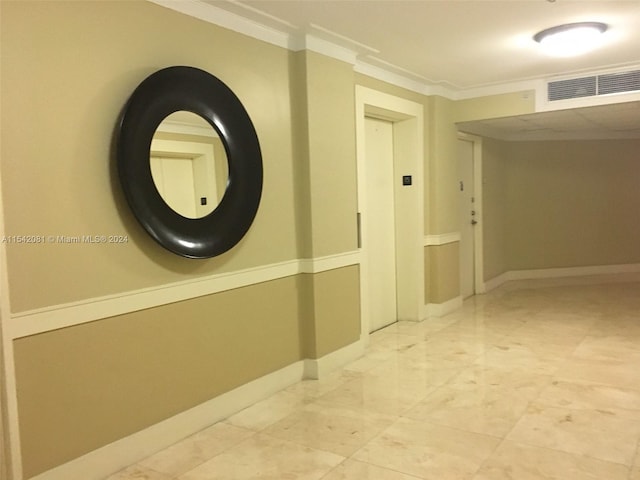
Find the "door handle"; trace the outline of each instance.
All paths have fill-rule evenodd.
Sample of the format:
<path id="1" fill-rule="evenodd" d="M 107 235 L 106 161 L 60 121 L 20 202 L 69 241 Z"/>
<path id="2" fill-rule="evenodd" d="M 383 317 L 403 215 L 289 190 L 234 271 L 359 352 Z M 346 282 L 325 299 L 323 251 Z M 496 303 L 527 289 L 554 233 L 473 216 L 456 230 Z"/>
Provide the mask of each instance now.
<path id="1" fill-rule="evenodd" d="M 472 219 L 471 222 L 472 225 L 476 225 L 478 222 L 474 219 Z"/>

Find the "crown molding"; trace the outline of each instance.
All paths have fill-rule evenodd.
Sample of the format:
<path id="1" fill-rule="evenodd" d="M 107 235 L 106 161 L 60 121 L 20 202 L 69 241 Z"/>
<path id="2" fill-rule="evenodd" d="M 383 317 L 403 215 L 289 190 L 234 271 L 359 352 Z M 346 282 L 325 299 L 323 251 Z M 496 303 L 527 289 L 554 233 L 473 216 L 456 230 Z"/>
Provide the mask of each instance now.
<path id="1" fill-rule="evenodd" d="M 454 96 L 453 100 L 460 100 L 516 92 L 535 92 L 536 96 L 540 91 L 544 97 L 546 83 L 546 79 L 532 79 L 500 84 L 495 84 L 465 89 L 457 89 L 453 92 Z"/>
<path id="2" fill-rule="evenodd" d="M 379 51 L 374 48 L 314 24 L 308 25 L 303 30 L 296 26 L 260 11 L 230 0 L 224 1 L 225 9 L 204 0 L 146 0 L 155 4 L 265 42 L 292 51 L 310 50 L 346 62 L 354 66 L 354 71 L 411 91 L 427 96 L 436 95 L 453 100 L 473 98 L 482 96 L 515 92 L 525 90 L 538 90 L 545 80 L 534 80 L 491 85 L 476 88 L 462 89 L 444 82 L 434 81 L 374 57 Z"/>
<path id="3" fill-rule="evenodd" d="M 352 65 L 356 64 L 358 53 L 355 51 L 319 37 L 309 34 L 304 34 L 295 41 L 296 48 L 293 50 L 298 51 L 304 50 L 311 51 L 339 60 L 343 61 Z"/>
<path id="4" fill-rule="evenodd" d="M 371 77 L 406 89 L 419 94 L 428 95 L 428 90 L 429 86 L 425 84 L 422 80 L 411 78 L 410 77 L 364 61 L 358 61 L 354 67 L 354 71 Z"/>
<path id="5" fill-rule="evenodd" d="M 456 95 L 455 91 L 443 85 L 434 84 L 418 75 L 388 63 L 369 57 L 367 58 L 358 60 L 354 67 L 354 71 L 408 90 L 427 96 L 436 95 L 451 99 L 455 99 Z"/>
<path id="6" fill-rule="evenodd" d="M 293 37 L 290 31 L 276 27 L 267 25 L 261 21 L 250 19 L 244 16 L 199 0 L 146 0 L 152 3 L 172 10 L 216 25 L 234 31 L 279 47 L 294 50 L 295 45 Z"/>

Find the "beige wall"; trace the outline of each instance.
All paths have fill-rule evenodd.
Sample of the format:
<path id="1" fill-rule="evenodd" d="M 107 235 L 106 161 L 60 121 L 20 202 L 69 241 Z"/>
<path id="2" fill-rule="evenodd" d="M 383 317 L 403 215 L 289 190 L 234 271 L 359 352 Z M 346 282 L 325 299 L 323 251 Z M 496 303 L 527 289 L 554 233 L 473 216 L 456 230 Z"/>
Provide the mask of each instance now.
<path id="1" fill-rule="evenodd" d="M 506 145 L 506 191 L 505 214 L 507 262 L 510 270 L 640 263 L 640 223 L 634 220 L 638 218 L 640 165 L 638 158 L 640 140 L 608 140 L 597 141 L 513 142 Z"/>
<path id="2" fill-rule="evenodd" d="M 505 173 L 505 156 L 502 142 L 486 138 L 482 142 L 482 167 L 483 171 L 482 180 L 483 210 L 483 257 L 484 279 L 488 280 L 509 270 L 507 266 L 505 212 L 507 202 L 505 197 L 506 181 L 504 177 Z M 504 94 L 500 94 L 462 100 L 455 102 L 452 115 L 454 122 L 459 122 L 501 117 L 531 113 L 535 112 L 535 91 L 523 91 Z"/>
<path id="3" fill-rule="evenodd" d="M 571 267 L 631 264 L 640 262 L 640 225 L 632 220 L 637 217 L 636 207 L 640 202 L 640 191 L 637 187 L 640 169 L 637 156 L 640 146 L 639 140 L 557 141 L 512 142 L 483 139 L 484 259 L 485 279 L 488 280 L 506 271 Z"/>
<path id="4" fill-rule="evenodd" d="M 458 140 L 456 122 L 484 118 L 489 118 L 534 112 L 534 100 L 533 92 L 518 92 L 464 100 L 454 101 L 438 96 L 429 97 L 429 123 L 429 160 L 428 229 L 429 234 L 443 234 L 456 232 L 460 230 L 458 181 L 459 177 L 457 156 Z M 455 242 L 446 245 L 430 246 L 425 250 L 427 268 L 425 272 L 426 295 L 427 303 L 442 303 L 459 296 L 459 244 Z M 484 234 L 485 239 L 484 254 L 489 264 L 485 266 L 485 278 L 488 272 L 502 269 L 503 244 L 502 246 L 501 216 L 494 216 L 490 208 L 489 218 L 489 232 Z M 493 169 L 499 176 L 500 168 L 491 152 L 492 145 L 485 147 L 488 164 L 482 168 Z M 500 206 L 500 190 L 489 191 L 489 197 L 483 200 L 492 206 Z M 487 188 L 486 181 L 482 188 Z"/>
<path id="5" fill-rule="evenodd" d="M 301 182 L 308 188 L 300 193 L 304 198 L 301 204 L 307 206 L 304 213 L 308 218 L 302 220 L 306 231 L 302 232 L 304 256 L 320 257 L 341 252 L 357 250 L 357 220 L 356 159 L 354 114 L 355 108 L 355 94 L 353 86 L 353 69 L 351 65 L 313 52 L 303 51 L 296 54 L 294 65 L 296 77 L 305 83 L 298 85 L 299 92 L 296 100 L 302 104 L 298 107 L 305 118 L 302 128 L 298 126 L 296 132 L 304 138 L 296 140 L 298 159 L 306 162 L 306 166 L 300 169 Z"/>
<path id="6" fill-rule="evenodd" d="M 455 122 L 469 121 L 476 120 L 526 114 L 535 112 L 535 92 L 531 91 L 523 91 L 511 93 L 492 95 L 467 99 L 455 102 L 453 115 Z"/>
<path id="7" fill-rule="evenodd" d="M 632 221 L 640 196 L 634 179 L 638 176 L 640 165 L 637 161 L 638 140 L 518 142 L 508 142 L 484 138 L 483 143 L 483 208 L 484 276 L 486 281 L 508 271 L 636 263 L 640 261 L 640 248 L 636 240 L 640 232 L 640 225 Z M 512 115 L 533 112 L 534 96 L 530 91 L 458 101 L 454 109 L 455 122 Z"/>
<path id="8" fill-rule="evenodd" d="M 459 231 L 459 223 L 458 192 L 457 133 L 454 123 L 454 101 L 438 96 L 430 97 L 430 107 L 428 120 L 430 141 L 429 146 L 430 163 L 429 167 L 428 226 L 428 234 L 445 234 Z"/>
<path id="9" fill-rule="evenodd" d="M 26 478 L 56 466 L 170 417 L 259 377 L 306 358 L 318 358 L 357 341 L 360 335 L 359 271 L 357 265 L 315 274 L 298 275 L 185 301 L 18 339 L 14 343 L 23 462 Z"/>
<path id="10" fill-rule="evenodd" d="M 158 422 L 254 379 L 302 359 L 300 338 L 303 325 L 297 301 L 298 276 L 233 290 L 218 294 L 145 310 L 19 339 L 14 342 L 22 450 L 25 479 Z"/>
<path id="11" fill-rule="evenodd" d="M 338 349 L 346 346 L 358 340 L 360 336 L 360 324 L 352 320 L 360 318 L 359 266 L 351 266 L 346 268 L 330 270 L 316 275 L 306 274 L 302 275 L 301 284 L 301 291 L 305 312 L 303 316 L 304 320 L 304 350 L 306 358 L 319 358 Z"/>
<path id="12" fill-rule="evenodd" d="M 489 280 L 507 271 L 508 269 L 506 246 L 506 214 L 507 204 L 506 191 L 507 187 L 506 178 L 506 164 L 507 160 L 505 151 L 506 147 L 505 142 L 484 138 L 482 142 L 482 167 L 483 171 L 482 188 L 483 214 L 482 218 L 483 226 L 483 257 L 484 279 Z"/>
<path id="13" fill-rule="evenodd" d="M 429 167 L 428 230 L 430 234 L 443 234 L 456 232 L 460 230 L 458 181 L 459 177 L 457 156 L 458 140 L 456 122 L 484 118 L 489 118 L 534 112 L 534 100 L 533 92 L 518 92 L 464 100 L 454 101 L 438 96 L 430 97 L 429 119 L 430 157 Z M 502 183 L 488 184 L 488 179 L 500 178 L 502 170 L 500 153 L 494 154 L 497 145 L 487 141 L 483 154 L 483 167 L 490 175 L 483 175 L 484 215 L 484 243 L 485 278 L 490 278 L 504 271 L 505 257 L 503 237 Z M 426 249 L 428 267 L 425 271 L 427 303 L 442 303 L 459 296 L 459 244 L 455 242 L 446 245 L 430 246 Z"/>
<path id="14" fill-rule="evenodd" d="M 1 131 L 0 164 L 7 235 L 128 235 L 129 243 L 114 245 L 10 245 L 7 252 L 11 311 L 22 313 L 105 297 L 127 296 L 181 282 L 294 260 L 356 251 L 357 178 L 355 152 L 354 85 L 361 85 L 420 103 L 425 109 L 424 203 L 426 236 L 458 232 L 456 137 L 456 121 L 532 112 L 533 98 L 520 93 L 457 102 L 437 96 L 428 97 L 354 72 L 349 64 L 311 52 L 291 52 L 176 13 L 146 1 L 44 2 L 1 2 Z M 32 476 L 201 403 L 246 382 L 305 358 L 319 358 L 358 340 L 360 333 L 359 268 L 351 265 L 315 274 L 302 274 L 51 331 L 14 340 L 17 394 L 25 473 Z M 140 228 L 123 200 L 114 166 L 113 139 L 118 117 L 131 92 L 149 74 L 169 65 L 191 65 L 207 70 L 228 84 L 245 105 L 255 125 L 264 156 L 264 193 L 255 223 L 239 245 L 222 256 L 202 261 L 182 259 L 160 248 Z M 516 268 L 541 268 L 554 262 L 638 262 L 632 239 L 639 233 L 621 220 L 632 214 L 628 206 L 639 201 L 631 186 L 638 173 L 630 158 L 637 144 L 583 148 L 509 144 L 485 140 L 485 278 Z M 593 210 L 580 218 L 588 223 L 598 219 L 599 248 L 581 251 L 579 258 L 572 258 L 560 216 L 553 233 L 558 251 L 540 249 L 540 239 L 549 242 L 549 230 L 538 204 L 553 205 L 549 192 L 562 200 L 568 198 Z M 457 242 L 424 248 L 425 303 L 443 303 L 459 295 Z M 572 231 L 593 232 L 597 228 L 574 221 Z M 596 182 L 603 177 L 624 187 L 619 191 Z"/>
<path id="15" fill-rule="evenodd" d="M 425 248 L 425 263 L 427 275 L 427 280 L 425 283 L 425 294 L 431 304 L 441 304 L 460 296 L 460 282 L 459 242 L 453 242 L 447 244 L 436 246 L 430 246 Z"/>
<path id="16" fill-rule="evenodd" d="M 11 307 L 16 312 L 134 290 L 205 275 L 297 258 L 293 200 L 291 112 L 288 52 L 170 11 L 146 1 L 107 2 L 2 2 L 2 175 L 7 235 L 96 235 L 127 234 L 128 244 L 76 245 L 51 244 L 10 247 L 8 254 Z M 212 260 L 186 261 L 157 246 L 135 222 L 121 195 L 113 167 L 112 140 L 119 114 L 128 98 L 140 81 L 156 70 L 171 65 L 193 65 L 213 73 L 230 86 L 245 105 L 258 133 L 265 166 L 264 191 L 256 221 L 243 241 L 231 251 Z"/>
<path id="17" fill-rule="evenodd" d="M 356 250 L 355 127 L 353 117 L 353 72 L 348 64 L 315 54 L 299 55 L 168 10 L 146 1 L 56 2 L 1 2 L 1 167 L 4 213 L 7 235 L 128 235 L 128 243 L 115 245 L 11 245 L 7 249 L 11 312 L 29 316 L 31 311 L 102 298 L 117 299 L 191 280 L 294 260 L 348 252 Z M 203 402 L 251 380 L 306 358 L 319 358 L 360 338 L 359 277 L 357 265 L 315 274 L 297 275 L 85 323 L 40 333 L 14 340 L 17 395 L 25 478 L 38 474 Z M 169 65 L 190 65 L 209 71 L 230 86 L 244 104 L 256 128 L 263 154 L 264 188 L 258 216 L 245 238 L 230 252 L 210 260 L 187 260 L 158 247 L 140 228 L 123 200 L 114 165 L 113 140 L 119 114 L 132 91 L 149 74 Z"/>

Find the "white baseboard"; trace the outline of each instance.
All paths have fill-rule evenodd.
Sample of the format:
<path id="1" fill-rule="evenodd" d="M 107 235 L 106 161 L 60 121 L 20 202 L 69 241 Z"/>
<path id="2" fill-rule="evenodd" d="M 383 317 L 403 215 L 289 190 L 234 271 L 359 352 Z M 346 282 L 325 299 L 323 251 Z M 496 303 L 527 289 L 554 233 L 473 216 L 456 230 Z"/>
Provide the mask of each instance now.
<path id="1" fill-rule="evenodd" d="M 511 272 L 505 272 L 501 274 L 496 276 L 489 280 L 486 280 L 484 284 L 485 292 L 486 293 L 496 288 L 509 281 L 508 274 Z"/>
<path id="2" fill-rule="evenodd" d="M 71 479 L 100 480 L 159 451 L 236 413 L 305 378 L 319 378 L 357 358 L 364 353 L 364 343 L 359 340 L 316 360 L 302 360 L 250 382 L 181 413 L 57 467 L 31 478 L 31 480 L 67 480 Z"/>
<path id="3" fill-rule="evenodd" d="M 430 317 L 441 317 L 456 310 L 462 306 L 463 302 L 462 296 L 458 296 L 451 299 L 443 303 L 437 304 L 433 304 L 433 303 L 425 305 L 423 311 L 422 318 L 426 319 Z"/>
<path id="4" fill-rule="evenodd" d="M 328 354 L 318 359 L 304 359 L 304 378 L 311 379 L 318 379 L 341 367 L 363 355 L 365 348 L 365 343 L 360 339 L 353 343 Z"/>
<path id="5" fill-rule="evenodd" d="M 485 289 L 487 292 L 511 281 L 534 280 L 545 280 L 554 279 L 554 285 L 569 285 L 574 284 L 578 281 L 577 278 L 581 278 L 580 284 L 586 281 L 583 277 L 593 277 L 589 282 L 640 281 L 640 264 L 622 264 L 618 265 L 611 265 L 542 269 L 507 271 L 485 282 Z"/>

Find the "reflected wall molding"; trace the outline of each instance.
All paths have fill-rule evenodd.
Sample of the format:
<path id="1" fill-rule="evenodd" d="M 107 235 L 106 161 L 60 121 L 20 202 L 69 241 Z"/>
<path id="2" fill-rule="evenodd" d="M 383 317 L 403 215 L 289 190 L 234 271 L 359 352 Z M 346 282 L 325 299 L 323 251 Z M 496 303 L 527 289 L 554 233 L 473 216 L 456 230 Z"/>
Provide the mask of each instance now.
<path id="1" fill-rule="evenodd" d="M 231 272 L 227 272 L 169 284 L 63 304 L 12 314 L 6 325 L 6 331 L 10 339 L 15 339 L 49 331 L 90 322 L 114 316 L 196 298 L 304 273 L 315 274 L 360 263 L 360 251 L 354 251 L 321 257 L 308 259 L 298 259 Z"/>

